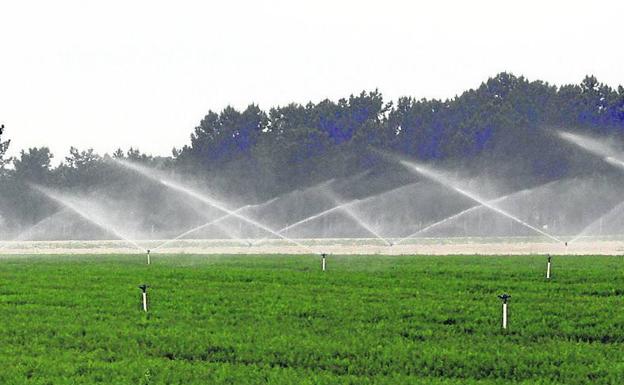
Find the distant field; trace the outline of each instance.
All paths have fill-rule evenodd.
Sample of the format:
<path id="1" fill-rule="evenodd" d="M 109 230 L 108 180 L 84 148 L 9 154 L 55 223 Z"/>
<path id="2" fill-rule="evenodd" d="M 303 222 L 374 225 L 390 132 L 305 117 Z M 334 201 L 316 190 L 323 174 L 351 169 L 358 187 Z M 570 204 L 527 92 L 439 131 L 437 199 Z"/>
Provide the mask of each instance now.
<path id="1" fill-rule="evenodd" d="M 0 268 L 0 384 L 365 384 L 621 384 L 624 377 L 624 258 L 612 256 L 554 257 L 552 282 L 544 279 L 546 259 L 541 256 L 476 257 L 472 256 L 330 256 L 327 272 L 321 273 L 318 256 L 208 256 L 155 254 L 149 267 L 141 255 L 3 256 Z M 500 301 L 496 296 L 504 292 L 511 294 L 509 331 L 500 330 Z M 151 309 L 146 317 L 139 307 L 139 284 L 148 283 Z"/>

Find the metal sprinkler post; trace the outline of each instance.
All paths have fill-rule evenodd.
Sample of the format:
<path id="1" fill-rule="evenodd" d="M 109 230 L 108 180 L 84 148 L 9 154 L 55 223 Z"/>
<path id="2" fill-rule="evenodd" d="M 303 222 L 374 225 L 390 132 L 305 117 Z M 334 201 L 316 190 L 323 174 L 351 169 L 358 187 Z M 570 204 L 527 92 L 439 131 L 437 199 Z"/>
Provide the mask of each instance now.
<path id="1" fill-rule="evenodd" d="M 147 254 L 147 263 L 149 266 L 151 262 L 150 259 L 150 250 L 148 249 L 146 250 Z"/>
<path id="2" fill-rule="evenodd" d="M 142 290 L 142 298 L 141 296 L 142 302 L 142 308 L 144 312 L 147 312 L 148 310 L 147 289 L 149 286 L 145 284 L 143 284 L 138 287 Z"/>
<path id="3" fill-rule="evenodd" d="M 546 275 L 546 279 L 550 279 L 551 277 L 551 256 L 548 256 L 547 269 Z"/>
<path id="4" fill-rule="evenodd" d="M 503 329 L 507 329 L 508 319 L 508 299 L 512 297 L 509 295 L 505 293 L 506 294 L 499 295 L 498 297 L 503 301 L 502 306 L 502 327 Z"/>
<path id="5" fill-rule="evenodd" d="M 321 254 L 322 256 L 322 271 L 326 271 L 326 260 L 327 254 L 323 253 Z"/>

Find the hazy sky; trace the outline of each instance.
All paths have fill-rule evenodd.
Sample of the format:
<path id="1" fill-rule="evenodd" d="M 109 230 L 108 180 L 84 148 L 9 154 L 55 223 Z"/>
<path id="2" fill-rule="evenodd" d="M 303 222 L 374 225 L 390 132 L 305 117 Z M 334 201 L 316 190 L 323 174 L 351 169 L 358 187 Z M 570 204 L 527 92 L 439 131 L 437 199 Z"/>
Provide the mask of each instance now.
<path id="1" fill-rule="evenodd" d="M 623 15 L 624 2 L 618 1 L 318 1 L 100 1 L 80 0 L 32 1 L 24 0 L 0 2 L 0 122 L 7 126 L 5 137 L 12 139 L 11 154 L 31 146 L 49 146 L 59 162 L 73 145 L 81 149 L 94 148 L 101 153 L 134 146 L 153 154 L 169 155 L 172 147 L 187 144 L 192 131 L 209 109 L 220 110 L 229 104 L 242 108 L 253 102 L 264 108 L 280 104 L 335 99 L 364 90 L 379 89 L 388 100 L 404 96 L 448 98 L 504 70 L 557 84 L 579 82 L 589 72 L 612 86 L 624 83 Z"/>

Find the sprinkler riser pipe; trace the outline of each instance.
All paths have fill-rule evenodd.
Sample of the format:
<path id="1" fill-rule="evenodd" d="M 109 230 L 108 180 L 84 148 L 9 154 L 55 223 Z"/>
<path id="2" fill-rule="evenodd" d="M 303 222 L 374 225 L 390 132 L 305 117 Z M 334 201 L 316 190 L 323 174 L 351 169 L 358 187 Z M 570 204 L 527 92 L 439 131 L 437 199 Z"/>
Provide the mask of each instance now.
<path id="1" fill-rule="evenodd" d="M 507 309 L 507 303 L 503 303 L 502 306 L 502 327 L 503 329 L 507 329 L 508 318 Z"/>
<path id="2" fill-rule="evenodd" d="M 144 292 L 142 294 L 142 305 L 144 312 L 146 312 L 148 311 L 147 298 L 147 294 L 148 293 Z"/>
<path id="3" fill-rule="evenodd" d="M 326 258 L 324 255 L 322 258 L 322 271 L 326 271 Z"/>
<path id="4" fill-rule="evenodd" d="M 546 278 L 549 279 L 551 278 L 551 262 L 548 262 L 547 265 L 547 269 Z"/>

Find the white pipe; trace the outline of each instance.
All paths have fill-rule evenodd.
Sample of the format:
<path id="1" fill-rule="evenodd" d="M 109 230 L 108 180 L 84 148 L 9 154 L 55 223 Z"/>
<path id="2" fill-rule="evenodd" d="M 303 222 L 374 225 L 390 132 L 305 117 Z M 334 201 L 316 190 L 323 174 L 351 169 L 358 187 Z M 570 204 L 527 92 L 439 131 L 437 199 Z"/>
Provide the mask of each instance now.
<path id="1" fill-rule="evenodd" d="M 150 265 L 150 251 L 147 251 L 147 264 Z"/>
<path id="2" fill-rule="evenodd" d="M 326 271 L 326 257 L 324 256 L 322 256 L 322 271 Z"/>
<path id="3" fill-rule="evenodd" d="M 148 311 L 147 302 L 147 294 L 148 293 L 144 292 L 142 294 L 143 309 L 146 313 Z"/>
<path id="4" fill-rule="evenodd" d="M 502 308 L 502 327 L 503 329 L 507 329 L 507 303 L 503 303 Z"/>
<path id="5" fill-rule="evenodd" d="M 549 279 L 551 278 L 551 262 L 549 261 L 547 265 L 547 269 L 546 278 Z"/>

